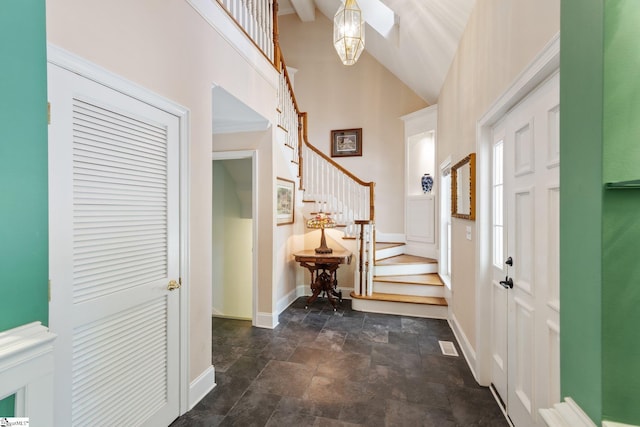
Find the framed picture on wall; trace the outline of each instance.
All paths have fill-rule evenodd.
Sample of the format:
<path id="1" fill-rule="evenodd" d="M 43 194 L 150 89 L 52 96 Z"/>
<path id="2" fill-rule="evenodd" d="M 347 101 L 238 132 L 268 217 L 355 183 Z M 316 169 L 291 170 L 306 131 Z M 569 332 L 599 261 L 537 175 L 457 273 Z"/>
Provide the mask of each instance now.
<path id="1" fill-rule="evenodd" d="M 334 130 L 331 131 L 331 157 L 362 156 L 362 128 L 358 128 L 356 129 Z"/>
<path id="2" fill-rule="evenodd" d="M 277 177 L 276 206 L 277 225 L 294 224 L 295 181 Z"/>

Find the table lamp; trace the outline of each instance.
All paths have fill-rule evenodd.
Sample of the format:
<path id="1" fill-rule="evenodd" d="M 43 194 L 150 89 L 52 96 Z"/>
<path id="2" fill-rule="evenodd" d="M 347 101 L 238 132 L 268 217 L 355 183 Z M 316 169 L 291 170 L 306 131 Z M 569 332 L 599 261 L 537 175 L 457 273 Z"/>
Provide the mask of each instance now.
<path id="1" fill-rule="evenodd" d="M 321 240 L 320 247 L 316 248 L 315 252 L 319 254 L 328 254 L 332 253 L 332 249 L 328 247 L 327 248 L 324 230 L 326 228 L 332 228 L 336 226 L 335 221 L 327 214 L 320 212 L 311 219 L 307 221 L 307 227 L 313 229 L 321 229 Z"/>

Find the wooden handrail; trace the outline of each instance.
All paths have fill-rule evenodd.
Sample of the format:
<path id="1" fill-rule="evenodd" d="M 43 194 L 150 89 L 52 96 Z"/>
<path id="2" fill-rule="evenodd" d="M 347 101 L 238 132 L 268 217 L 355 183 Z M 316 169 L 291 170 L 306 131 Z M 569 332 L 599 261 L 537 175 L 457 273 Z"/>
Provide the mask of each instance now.
<path id="1" fill-rule="evenodd" d="M 309 148 L 326 161 L 360 185 L 365 187 L 369 187 L 370 197 L 370 215 L 369 220 L 374 221 L 374 215 L 375 211 L 374 202 L 374 194 L 375 182 L 366 182 L 362 180 L 343 167 L 313 145 L 308 142 L 307 125 L 308 115 L 305 111 L 304 113 L 299 113 L 300 121 L 302 124 L 302 136 L 300 143 L 304 143 Z M 302 150 L 299 150 L 300 154 L 298 155 L 302 156 Z"/>

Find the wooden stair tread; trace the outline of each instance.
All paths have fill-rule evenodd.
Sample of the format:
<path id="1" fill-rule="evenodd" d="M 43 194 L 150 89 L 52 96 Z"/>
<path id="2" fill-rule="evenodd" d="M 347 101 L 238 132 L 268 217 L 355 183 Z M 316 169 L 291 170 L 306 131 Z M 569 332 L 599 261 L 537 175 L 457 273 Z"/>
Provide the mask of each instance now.
<path id="1" fill-rule="evenodd" d="M 402 255 L 393 256 L 391 257 L 378 260 L 375 261 L 375 265 L 381 266 L 382 265 L 421 264 L 432 264 L 437 263 L 437 260 L 431 258 L 427 258 L 418 256 L 402 254 Z"/>
<path id="2" fill-rule="evenodd" d="M 426 274 L 405 275 L 383 276 L 374 276 L 373 281 L 382 282 L 405 284 L 406 283 L 416 285 L 445 286 L 437 273 L 424 273 Z"/>
<path id="3" fill-rule="evenodd" d="M 352 298 L 370 300 L 408 303 L 429 305 L 446 306 L 448 305 L 445 298 L 405 295 L 395 294 L 377 293 L 373 293 L 369 296 L 356 295 L 353 291 L 350 294 Z"/>
<path id="4" fill-rule="evenodd" d="M 376 250 L 386 249 L 389 248 L 401 246 L 405 245 L 404 243 L 398 242 L 376 242 L 375 244 Z"/>

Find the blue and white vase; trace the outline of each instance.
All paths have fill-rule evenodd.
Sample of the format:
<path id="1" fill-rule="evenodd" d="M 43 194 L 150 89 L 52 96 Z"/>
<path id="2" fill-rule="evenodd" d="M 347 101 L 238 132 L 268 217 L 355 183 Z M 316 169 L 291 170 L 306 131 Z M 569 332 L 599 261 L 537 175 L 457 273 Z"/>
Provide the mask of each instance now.
<path id="1" fill-rule="evenodd" d="M 424 193 L 430 193 L 432 189 L 433 185 L 433 178 L 428 174 L 429 173 L 425 174 L 421 177 L 421 181 L 422 189 Z"/>

